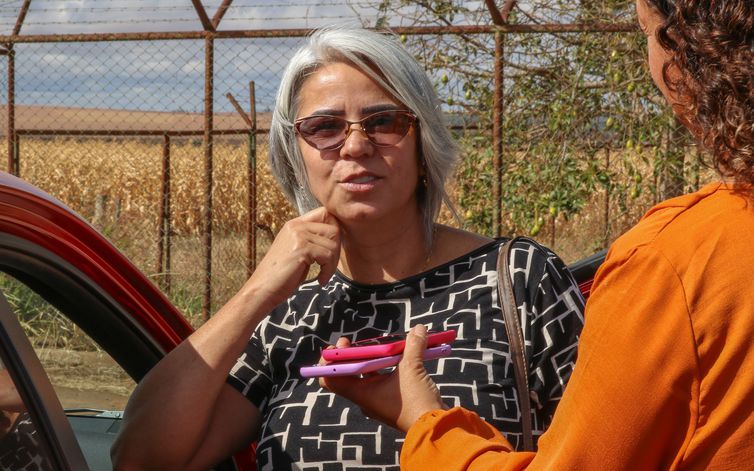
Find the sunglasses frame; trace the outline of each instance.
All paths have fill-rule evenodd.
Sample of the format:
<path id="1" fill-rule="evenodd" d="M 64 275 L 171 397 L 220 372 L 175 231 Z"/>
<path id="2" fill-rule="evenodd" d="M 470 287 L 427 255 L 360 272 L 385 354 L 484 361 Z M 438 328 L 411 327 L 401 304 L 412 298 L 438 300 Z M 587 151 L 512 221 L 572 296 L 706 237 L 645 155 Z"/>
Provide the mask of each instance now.
<path id="1" fill-rule="evenodd" d="M 409 130 L 418 123 L 418 119 L 416 115 L 410 111 L 397 109 L 395 110 L 388 110 L 378 111 L 356 121 L 350 121 L 338 116 L 330 115 L 312 115 L 297 119 L 294 123 L 294 127 L 296 132 L 307 144 L 316 149 L 322 151 L 339 149 L 343 146 L 353 130 L 352 124 L 358 124 L 361 131 L 366 137 L 370 143 L 378 147 L 390 147 L 396 145 L 407 135 Z M 319 117 L 328 118 L 334 118 L 347 124 L 345 134 L 342 140 L 332 145 L 323 147 L 319 147 L 309 140 L 300 130 L 301 124 L 306 120 Z M 364 126 L 364 122 L 378 115 L 392 113 L 405 116 L 409 118 L 409 122 L 405 132 L 396 143 L 390 144 L 380 144 L 374 141 Z"/>

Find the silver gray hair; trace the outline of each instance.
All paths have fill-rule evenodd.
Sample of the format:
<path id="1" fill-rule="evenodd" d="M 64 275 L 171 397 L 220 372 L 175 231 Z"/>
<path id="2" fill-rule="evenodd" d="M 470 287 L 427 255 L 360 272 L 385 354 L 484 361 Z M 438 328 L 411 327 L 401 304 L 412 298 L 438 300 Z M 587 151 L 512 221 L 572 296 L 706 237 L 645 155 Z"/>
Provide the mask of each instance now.
<path id="1" fill-rule="evenodd" d="M 427 186 L 417 186 L 417 195 L 428 242 L 431 241 L 433 227 L 443 203 L 455 214 L 455 210 L 445 190 L 446 181 L 454 169 L 458 154 L 458 147 L 447 126 L 434 88 L 425 71 L 413 57 L 399 42 L 395 36 L 359 28 L 338 27 L 321 29 L 313 33 L 306 44 L 295 53 L 284 72 L 278 92 L 271 122 L 269 142 L 269 154 L 272 170 L 287 197 L 294 203 L 302 214 L 321 205 L 314 197 L 309 187 L 305 166 L 293 125 L 299 109 L 299 93 L 307 77 L 326 64 L 341 62 L 350 64 L 362 71 L 418 117 L 418 160 L 426 172 Z"/>

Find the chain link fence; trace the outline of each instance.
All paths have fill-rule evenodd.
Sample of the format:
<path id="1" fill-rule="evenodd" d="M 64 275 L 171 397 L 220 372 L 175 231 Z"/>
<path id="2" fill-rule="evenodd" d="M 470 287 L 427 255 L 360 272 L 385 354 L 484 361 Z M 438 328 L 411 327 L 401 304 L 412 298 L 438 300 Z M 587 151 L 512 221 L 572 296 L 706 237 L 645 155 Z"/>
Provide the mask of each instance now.
<path id="1" fill-rule="evenodd" d="M 207 159 L 205 106 L 206 40 L 57 42 L 14 44 L 11 60 L 3 61 L 0 86 L 7 89 L 10 66 L 15 80 L 13 103 L 13 144 L 4 149 L 6 161 L 17 174 L 61 199 L 111 239 L 130 259 L 161 286 L 185 312 L 201 313 L 206 282 L 205 265 L 211 260 L 212 287 L 211 304 L 221 303 L 239 287 L 248 275 L 249 209 L 249 169 L 255 170 L 257 204 L 255 252 L 261 254 L 282 221 L 294 213 L 274 184 L 266 163 L 267 130 L 269 126 L 269 108 L 287 53 L 299 42 L 298 38 L 216 40 L 214 44 L 212 102 L 211 159 Z M 211 184 L 211 252 L 207 252 L 206 189 Z M 2 115 L 4 136 L 8 140 L 8 105 Z M 256 132 L 251 131 L 250 111 L 255 110 Z M 206 179 L 211 161 L 211 183 Z"/>
<path id="2" fill-rule="evenodd" d="M 277 188 L 267 166 L 267 130 L 278 81 L 288 59 L 309 29 L 112 35 L 8 36 L 5 60 L 0 59 L 0 88 L 9 91 L 0 115 L 2 136 L 9 145 L 0 147 L 0 155 L 12 171 L 65 202 L 107 236 L 197 324 L 238 290 L 278 230 L 295 212 Z M 669 131 L 673 123 L 650 102 L 655 99 L 641 61 L 620 68 L 636 71 L 630 79 L 613 75 L 619 70 L 612 51 L 640 50 L 637 37 L 627 25 L 597 28 L 548 27 L 509 28 L 451 27 L 429 30 L 415 25 L 394 28 L 434 78 L 464 151 L 452 193 L 460 209 L 462 226 L 491 235 L 525 232 L 539 237 L 572 260 L 608 244 L 660 196 L 665 166 L 651 140 L 670 152 L 688 154 L 687 143 Z M 602 75 L 572 66 L 580 45 L 608 34 L 613 38 L 592 49 L 608 70 Z M 645 136 L 633 123 L 625 129 L 606 122 L 641 110 L 662 123 L 649 124 L 658 132 Z M 695 172 L 690 185 L 699 185 L 699 170 L 681 160 L 681 173 Z M 588 134 L 596 140 L 588 146 L 579 146 Z M 457 223 L 446 211 L 442 221 Z M 588 115 L 592 121 L 578 124 L 579 117 Z M 564 115 L 557 106 L 570 107 Z M 609 111 L 597 117 L 595 109 Z"/>

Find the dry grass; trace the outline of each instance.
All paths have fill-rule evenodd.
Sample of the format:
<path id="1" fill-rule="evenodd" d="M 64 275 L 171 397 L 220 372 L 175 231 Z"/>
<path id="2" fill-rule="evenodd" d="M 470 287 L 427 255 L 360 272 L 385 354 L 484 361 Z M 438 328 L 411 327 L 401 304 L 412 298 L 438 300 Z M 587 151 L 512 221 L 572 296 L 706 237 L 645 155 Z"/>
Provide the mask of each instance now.
<path id="1" fill-rule="evenodd" d="M 0 289 L 11 306 L 11 312 L 17 314 L 19 322 L 27 335 L 64 408 L 75 408 L 86 407 L 109 410 L 122 410 L 135 385 L 134 381 L 128 376 L 122 368 L 87 335 L 70 320 L 32 290 L 4 273 L 0 273 Z"/>
<path id="2" fill-rule="evenodd" d="M 40 139 L 24 138 L 21 143 L 21 176 L 62 200 L 98 228 L 143 271 L 156 281 L 163 279 L 166 274 L 157 272 L 157 234 L 162 164 L 162 139 L 143 140 L 127 139 Z M 195 325 L 201 322 L 204 256 L 202 231 L 205 179 L 204 151 L 199 138 L 183 138 L 171 142 L 171 205 L 172 211 L 171 286 L 170 297 Z M 242 139 L 216 139 L 214 146 L 213 177 L 213 308 L 217 308 L 240 287 L 246 278 L 247 170 L 248 163 L 247 142 Z M 552 247 L 569 263 L 590 254 L 609 243 L 637 221 L 654 202 L 652 168 L 638 156 L 623 156 L 613 161 L 628 158 L 643 176 L 641 197 L 625 198 L 622 207 L 616 195 L 611 195 L 606 226 L 604 189 L 598 189 L 585 209 L 577 216 L 567 220 L 561 217 L 545 223 L 537 238 Z M 264 229 L 258 232 L 257 254 L 260 258 L 271 241 L 270 235 L 296 213 L 278 189 L 267 165 L 265 140 L 260 138 L 257 161 L 258 224 Z M 618 181 L 628 179 L 618 165 L 611 170 Z M 456 224 L 449 211 L 441 212 L 441 222 Z"/>
<path id="3" fill-rule="evenodd" d="M 21 176 L 64 202 L 99 229 L 144 272 L 156 281 L 165 275 L 157 272 L 157 242 L 162 164 L 162 140 L 48 139 L 27 139 L 21 141 Z M 190 318 L 195 319 L 201 310 L 203 267 L 202 217 L 204 205 L 204 154 L 201 142 L 195 139 L 182 139 L 171 142 L 171 221 L 173 232 L 171 273 L 173 290 L 170 294 L 172 299 Z M 220 304 L 242 283 L 246 276 L 244 266 L 247 217 L 247 146 L 245 141 L 217 140 L 214 147 L 213 176 L 213 269 L 214 275 L 213 306 Z M 269 243 L 267 234 L 277 229 L 295 213 L 277 187 L 267 165 L 264 140 L 258 149 L 257 204 L 257 222 L 264 228 L 258 232 L 258 253 L 262 254 Z"/>
<path id="4" fill-rule="evenodd" d="M 64 408 L 94 407 L 106 410 L 123 410 L 129 397 L 135 387 L 135 383 L 115 361 L 105 352 L 96 350 L 88 351 L 62 349 L 38 348 L 36 352 Z"/>
<path id="5" fill-rule="evenodd" d="M 146 231 L 156 229 L 161 183 L 162 159 L 162 139 L 152 141 L 85 139 L 24 139 L 21 144 L 21 173 L 22 177 L 52 194 L 103 229 L 108 229 L 112 226 L 137 223 Z M 197 139 L 180 139 L 171 144 L 171 196 L 173 229 L 177 235 L 195 235 L 201 232 L 204 202 L 205 174 L 203 148 Z M 241 232 L 245 228 L 247 213 L 247 153 L 244 143 L 225 141 L 215 142 L 213 169 L 213 223 L 218 232 Z M 258 222 L 274 229 L 290 217 L 291 209 L 277 188 L 266 161 L 266 149 L 263 142 L 258 151 Z M 102 211 L 96 210 L 99 199 Z"/>

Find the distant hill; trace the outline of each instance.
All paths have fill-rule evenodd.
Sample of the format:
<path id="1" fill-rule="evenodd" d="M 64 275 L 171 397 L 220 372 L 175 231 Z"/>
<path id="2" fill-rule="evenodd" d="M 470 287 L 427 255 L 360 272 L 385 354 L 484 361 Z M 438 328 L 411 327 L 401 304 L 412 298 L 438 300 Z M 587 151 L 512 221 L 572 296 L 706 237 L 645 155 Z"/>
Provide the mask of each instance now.
<path id="1" fill-rule="evenodd" d="M 134 131 L 138 130 L 153 131 L 202 131 L 204 127 L 204 115 L 200 113 L 165 112 L 87 108 L 57 107 L 34 105 L 15 105 L 15 129 L 20 130 L 59 130 Z M 213 126 L 215 130 L 232 129 L 246 129 L 247 125 L 238 113 L 216 113 L 213 118 Z M 257 129 L 269 129 L 271 112 L 257 114 Z M 7 133 L 7 106 L 0 106 L 0 137 Z"/>

